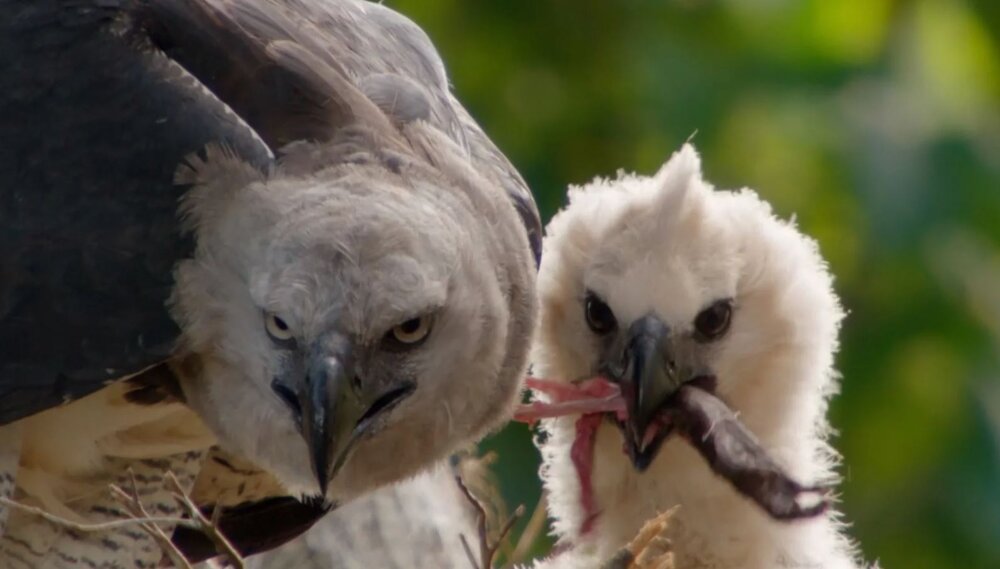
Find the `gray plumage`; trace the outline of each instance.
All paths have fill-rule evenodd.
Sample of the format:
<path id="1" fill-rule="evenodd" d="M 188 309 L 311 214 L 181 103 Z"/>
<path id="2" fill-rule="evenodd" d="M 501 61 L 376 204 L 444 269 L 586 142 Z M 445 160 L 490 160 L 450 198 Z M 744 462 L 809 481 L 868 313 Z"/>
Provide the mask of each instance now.
<path id="1" fill-rule="evenodd" d="M 0 57 L 5 72 L 0 97 L 0 139 L 8 150 L 0 160 L 0 232 L 0 424 L 22 421 L 32 489 L 58 482 L 59 490 L 41 492 L 50 505 L 67 501 L 73 481 L 106 466 L 108 456 L 150 459 L 207 447 L 212 441 L 276 474 L 288 494 L 316 494 L 336 504 L 409 475 L 492 429 L 506 417 L 516 398 L 535 318 L 534 268 L 538 258 L 540 223 L 524 181 L 450 93 L 443 65 L 426 35 L 409 20 L 380 5 L 351 0 L 147 0 L 3 0 Z M 181 401 L 195 411 L 211 432 L 199 432 Z"/>

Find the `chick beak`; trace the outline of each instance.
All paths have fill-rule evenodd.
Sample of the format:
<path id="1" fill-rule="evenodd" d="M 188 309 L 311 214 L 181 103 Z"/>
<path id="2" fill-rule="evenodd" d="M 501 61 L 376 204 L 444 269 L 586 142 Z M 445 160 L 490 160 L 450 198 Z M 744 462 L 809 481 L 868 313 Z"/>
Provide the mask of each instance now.
<path id="1" fill-rule="evenodd" d="M 618 378 L 626 403 L 628 418 L 624 425 L 629 452 L 637 469 L 644 470 L 654 458 L 660 444 L 669 431 L 669 425 L 650 426 L 657 420 L 664 405 L 683 383 L 669 345 L 670 329 L 659 317 L 651 314 L 634 321 L 627 331 L 619 367 L 621 374 Z"/>

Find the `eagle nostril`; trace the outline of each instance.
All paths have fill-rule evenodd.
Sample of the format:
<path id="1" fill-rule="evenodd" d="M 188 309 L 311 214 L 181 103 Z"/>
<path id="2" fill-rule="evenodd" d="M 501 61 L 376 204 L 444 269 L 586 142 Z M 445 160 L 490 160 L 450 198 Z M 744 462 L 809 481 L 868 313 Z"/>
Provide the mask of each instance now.
<path id="1" fill-rule="evenodd" d="M 301 423 L 302 415 L 302 409 L 301 404 L 297 396 L 293 390 L 277 379 L 273 379 L 271 383 L 271 388 L 279 397 L 291 410 L 297 423 Z"/>
<path id="2" fill-rule="evenodd" d="M 407 397 L 412 394 L 416 386 L 408 381 L 400 387 L 392 390 L 384 394 L 375 401 L 366 411 L 361 418 L 357 421 L 357 425 L 363 425 L 369 423 L 378 416 L 390 410 Z"/>

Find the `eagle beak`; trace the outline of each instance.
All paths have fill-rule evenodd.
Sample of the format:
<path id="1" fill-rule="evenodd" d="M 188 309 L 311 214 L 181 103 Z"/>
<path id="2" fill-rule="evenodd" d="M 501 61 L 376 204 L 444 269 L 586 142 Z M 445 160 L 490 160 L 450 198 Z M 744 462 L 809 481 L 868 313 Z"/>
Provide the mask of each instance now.
<path id="1" fill-rule="evenodd" d="M 354 375 L 350 357 L 350 347 L 344 346 L 339 350 L 314 355 L 309 364 L 304 392 L 299 397 L 302 409 L 302 433 L 308 447 L 310 459 L 322 495 L 325 497 L 329 481 L 348 457 L 355 442 L 351 432 L 365 411 L 366 407 L 351 383 Z"/>
<path id="2" fill-rule="evenodd" d="M 383 416 L 415 390 L 411 382 L 385 392 L 377 392 L 360 379 L 353 364 L 351 342 L 344 337 L 336 336 L 317 345 L 310 357 L 305 381 L 297 396 L 301 411 L 301 431 L 307 445 L 311 463 L 322 496 L 326 496 L 329 483 L 349 459 L 357 443 L 377 425 L 377 419 Z"/>
<path id="3" fill-rule="evenodd" d="M 623 426 L 630 455 L 636 468 L 641 471 L 648 467 L 669 431 L 669 425 L 655 425 L 666 402 L 686 380 L 680 372 L 670 346 L 670 329 L 659 317 L 651 314 L 634 321 L 627 331 L 617 365 L 608 367 L 617 371 L 617 377 L 610 378 L 619 382 L 626 403 L 628 417 Z"/>

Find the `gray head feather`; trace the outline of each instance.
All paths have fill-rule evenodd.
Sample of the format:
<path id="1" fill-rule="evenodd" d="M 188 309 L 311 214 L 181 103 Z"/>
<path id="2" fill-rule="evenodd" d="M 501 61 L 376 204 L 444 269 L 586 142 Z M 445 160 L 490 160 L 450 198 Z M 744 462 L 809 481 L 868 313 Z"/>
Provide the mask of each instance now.
<path id="1" fill-rule="evenodd" d="M 185 198 L 185 211 L 197 239 L 197 254 L 179 266 L 173 310 L 184 330 L 183 349 L 202 359 L 202 375 L 183 381 L 186 398 L 228 447 L 272 471 L 295 492 L 314 493 L 328 484 L 328 496 L 341 500 L 414 473 L 488 431 L 505 419 L 518 394 L 535 319 L 534 264 L 522 215 L 534 209 L 522 180 L 446 90 L 439 60 L 420 31 L 396 14 L 389 20 L 407 34 L 384 35 L 371 18 L 386 18 L 386 9 L 363 2 L 302 5 L 309 18 L 300 23 L 312 34 L 308 42 L 288 38 L 252 45 L 282 69 L 281 81 L 306 93 L 283 107 L 266 109 L 274 133 L 314 132 L 301 113 L 326 125 L 318 137 L 287 142 L 275 137 L 279 159 L 271 172 L 259 173 L 224 151 L 209 149 L 204 159 L 191 159 L 178 178 L 194 185 Z M 385 37 L 408 38 L 396 52 L 376 43 Z M 337 51 L 345 35 L 353 37 L 352 50 Z M 286 115 L 296 128 L 280 127 Z M 280 23 L 293 18 L 282 11 Z"/>

